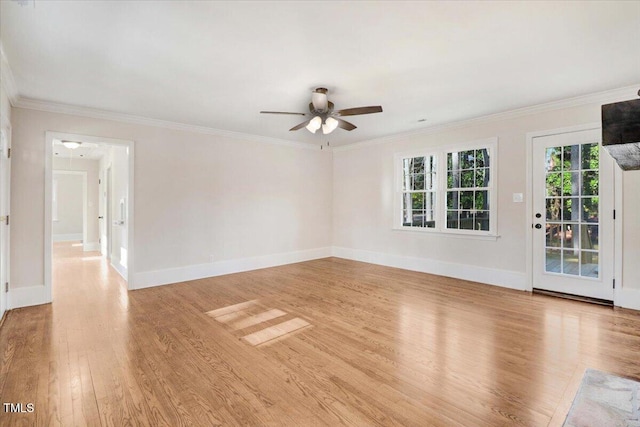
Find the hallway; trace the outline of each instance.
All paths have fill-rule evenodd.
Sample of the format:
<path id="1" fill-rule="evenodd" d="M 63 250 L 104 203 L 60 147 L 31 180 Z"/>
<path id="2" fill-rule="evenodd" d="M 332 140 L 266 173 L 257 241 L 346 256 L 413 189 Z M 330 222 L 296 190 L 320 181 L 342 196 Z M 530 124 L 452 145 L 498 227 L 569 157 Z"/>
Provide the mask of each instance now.
<path id="1" fill-rule="evenodd" d="M 116 372 L 120 369 L 118 349 L 113 346 L 113 342 L 127 342 L 128 330 L 128 307 L 127 284 L 99 252 L 83 252 L 82 242 L 55 242 L 53 250 L 53 304 L 15 310 L 7 320 L 3 333 L 12 328 L 10 339 L 3 356 L 3 367 L 11 367 L 9 374 L 3 372 L 6 382 L 1 390 L 4 399 L 10 398 L 11 402 L 34 403 L 39 425 L 100 425 L 100 418 L 95 393 L 103 384 L 93 383 L 101 378 L 92 374 L 90 364 L 99 365 L 102 372 Z M 103 389 L 104 395 L 100 401 L 106 404 L 122 391 L 110 386 Z M 33 414 L 11 414 L 17 418 L 33 419 Z M 7 341 L 2 340 L 3 347 Z"/>

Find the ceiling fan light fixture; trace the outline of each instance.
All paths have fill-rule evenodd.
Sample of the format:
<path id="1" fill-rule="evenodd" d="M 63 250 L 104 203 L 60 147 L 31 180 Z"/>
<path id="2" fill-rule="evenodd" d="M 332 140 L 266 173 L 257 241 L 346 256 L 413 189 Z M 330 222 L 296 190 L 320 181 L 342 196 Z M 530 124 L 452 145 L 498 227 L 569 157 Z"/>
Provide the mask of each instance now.
<path id="1" fill-rule="evenodd" d="M 325 121 L 325 124 L 322 125 L 323 134 L 328 134 L 334 131 L 338 126 L 339 122 L 335 119 L 331 117 L 327 117 Z"/>
<path id="2" fill-rule="evenodd" d="M 325 92 L 317 92 L 320 88 L 312 93 L 312 104 L 315 110 L 320 111 L 318 112 L 323 112 L 327 111 L 328 107 L 328 100 L 325 88 Z"/>
<path id="3" fill-rule="evenodd" d="M 66 141 L 62 141 L 62 143 L 66 148 L 71 149 L 73 150 L 78 148 L 81 144 L 81 142 L 72 141 L 68 141 L 64 140 Z"/>
<path id="4" fill-rule="evenodd" d="M 311 119 L 306 127 L 307 130 L 315 134 L 315 133 L 322 125 L 322 118 L 319 116 L 317 116 L 312 119 Z"/>
<path id="5" fill-rule="evenodd" d="M 352 116 L 376 113 L 381 113 L 383 110 L 381 106 L 370 106 L 350 108 L 338 110 L 334 110 L 334 104 L 328 100 L 327 95 L 328 89 L 319 87 L 312 92 L 312 101 L 309 105 L 309 113 L 273 111 L 260 111 L 261 114 L 280 114 L 304 116 L 314 116 L 310 119 L 304 121 L 292 127 L 289 131 L 296 131 L 305 128 L 314 135 L 322 126 L 323 134 L 328 134 L 334 131 L 337 127 L 350 132 L 358 127 L 353 124 L 341 118 L 344 116 Z"/>

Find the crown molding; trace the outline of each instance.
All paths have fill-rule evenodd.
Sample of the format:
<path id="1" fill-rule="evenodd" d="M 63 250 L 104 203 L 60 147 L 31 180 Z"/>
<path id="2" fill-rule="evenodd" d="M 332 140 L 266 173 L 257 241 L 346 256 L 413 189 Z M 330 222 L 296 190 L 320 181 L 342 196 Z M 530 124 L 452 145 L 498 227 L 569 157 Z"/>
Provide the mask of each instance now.
<path id="1" fill-rule="evenodd" d="M 217 136 L 228 138 L 238 139 L 246 141 L 252 141 L 296 148 L 318 150 L 318 146 L 314 144 L 262 136 L 252 134 L 230 131 L 207 127 L 145 117 L 92 108 L 52 102 L 20 97 L 19 96 L 13 106 L 19 108 L 77 116 L 114 121 L 152 127 Z"/>
<path id="2" fill-rule="evenodd" d="M 3 46 L 0 41 L 0 78 L 5 89 L 9 100 L 12 106 L 14 106 L 18 99 L 18 93 L 17 89 L 11 68 L 5 54 Z"/>
<path id="3" fill-rule="evenodd" d="M 26 98 L 17 96 L 12 74 L 2 51 L 3 81 L 5 81 L 5 69 L 8 70 L 6 87 L 12 106 L 20 108 L 121 122 L 153 127 L 238 139 L 298 148 L 317 150 L 317 145 L 313 144 L 225 130 L 164 120 L 156 119 L 104 110 Z M 327 147 L 328 151 L 340 152 L 403 140 L 413 136 L 424 136 L 460 128 L 503 120 L 507 120 L 529 115 L 589 104 L 606 103 L 632 99 L 638 96 L 639 83 L 635 85 L 575 97 L 464 120 L 436 125 L 412 131 L 335 147 Z"/>
<path id="4" fill-rule="evenodd" d="M 590 104 L 603 104 L 637 98 L 640 87 L 640 82 L 636 85 L 569 98 L 517 109 L 469 119 L 436 125 L 412 131 L 336 147 L 332 147 L 334 152 L 346 151 L 403 140 L 413 136 L 424 136 L 439 133 L 445 131 L 493 122 L 507 120 L 540 113 Z"/>

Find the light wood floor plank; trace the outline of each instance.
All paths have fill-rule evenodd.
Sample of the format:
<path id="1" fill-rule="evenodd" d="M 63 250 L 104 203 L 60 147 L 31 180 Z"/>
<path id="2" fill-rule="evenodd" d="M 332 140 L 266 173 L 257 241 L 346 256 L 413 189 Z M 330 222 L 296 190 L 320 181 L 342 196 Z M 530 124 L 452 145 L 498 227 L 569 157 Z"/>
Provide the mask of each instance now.
<path id="1" fill-rule="evenodd" d="M 432 275 L 331 258 L 129 292 L 123 279 L 96 253 L 87 253 L 67 243 L 54 243 L 54 304 L 9 311 L 0 330 L 0 392 L 3 402 L 35 404 L 35 413 L 0 413 L 0 425 L 183 426 L 197 425 L 324 426 L 434 426 L 561 425 L 586 368 L 593 368 L 632 378 L 640 378 L 640 313 L 563 300 Z M 281 328 L 289 324 L 306 326 L 292 332 Z"/>

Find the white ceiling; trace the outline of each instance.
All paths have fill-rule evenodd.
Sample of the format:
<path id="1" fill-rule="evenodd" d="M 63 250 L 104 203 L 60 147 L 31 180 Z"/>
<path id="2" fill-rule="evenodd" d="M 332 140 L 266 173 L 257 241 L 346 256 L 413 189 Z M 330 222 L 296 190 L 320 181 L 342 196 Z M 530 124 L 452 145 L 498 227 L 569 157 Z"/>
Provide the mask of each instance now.
<path id="1" fill-rule="evenodd" d="M 95 160 L 99 160 L 110 150 L 108 145 L 99 144 L 83 142 L 78 148 L 72 149 L 65 147 L 60 140 L 53 140 L 53 148 L 52 152 L 54 157 L 80 159 Z"/>
<path id="2" fill-rule="evenodd" d="M 297 116 L 259 115 L 259 110 L 307 111 L 312 89 L 321 85 L 330 89 L 329 97 L 337 109 L 382 104 L 384 113 L 348 118 L 359 128 L 351 132 L 339 129 L 330 135 L 331 146 L 341 145 L 562 99 L 640 83 L 640 1 L 572 2 L 336 2 L 301 1 L 297 2 L 43 1 L 1 1 L 1 39 L 20 97 L 74 105 L 237 132 L 312 143 L 326 142 L 327 137 L 288 129 L 303 120 Z"/>

